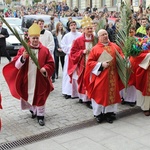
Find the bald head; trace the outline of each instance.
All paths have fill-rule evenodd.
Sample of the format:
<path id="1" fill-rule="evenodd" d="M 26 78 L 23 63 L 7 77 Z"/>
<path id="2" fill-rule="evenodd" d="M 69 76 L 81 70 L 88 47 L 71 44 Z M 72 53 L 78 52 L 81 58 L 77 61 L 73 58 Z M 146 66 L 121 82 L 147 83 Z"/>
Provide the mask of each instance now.
<path id="1" fill-rule="evenodd" d="M 106 33 L 108 32 L 104 29 L 100 29 L 97 34 L 98 34 L 98 37 L 102 34 L 106 32 Z"/>
<path id="2" fill-rule="evenodd" d="M 104 29 L 100 29 L 98 32 L 99 42 L 101 42 L 103 44 L 107 44 L 109 41 L 108 34 L 106 30 Z"/>

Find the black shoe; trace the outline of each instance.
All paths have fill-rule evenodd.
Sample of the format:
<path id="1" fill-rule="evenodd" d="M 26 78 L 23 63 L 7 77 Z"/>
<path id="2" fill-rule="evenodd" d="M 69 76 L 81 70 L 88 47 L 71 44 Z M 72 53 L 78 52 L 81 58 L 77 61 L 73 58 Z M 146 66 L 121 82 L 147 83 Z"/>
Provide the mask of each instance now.
<path id="1" fill-rule="evenodd" d="M 9 61 L 10 63 L 12 59 L 10 57 Z"/>
<path id="2" fill-rule="evenodd" d="M 136 105 L 136 102 L 129 102 L 129 104 L 132 108 L 133 107 Z"/>
<path id="3" fill-rule="evenodd" d="M 58 79 L 58 75 L 55 75 L 55 78 Z"/>
<path id="4" fill-rule="evenodd" d="M 123 100 L 125 99 L 123 98 L 120 99 L 122 100 L 121 103 L 123 105 L 127 104 L 127 102 Z"/>
<path id="5" fill-rule="evenodd" d="M 92 106 L 91 101 L 87 101 L 86 103 L 85 101 L 86 106 L 91 109 L 92 109 Z"/>
<path id="6" fill-rule="evenodd" d="M 65 99 L 67 99 L 71 98 L 71 95 L 65 95 Z"/>
<path id="7" fill-rule="evenodd" d="M 32 115 L 31 117 L 32 119 L 36 118 L 36 113 L 35 115 L 31 109 L 30 111 Z"/>
<path id="8" fill-rule="evenodd" d="M 37 119 L 40 126 L 44 126 L 45 125 L 44 116 L 37 116 Z"/>
<path id="9" fill-rule="evenodd" d="M 83 103 L 83 100 L 81 99 L 79 99 L 79 103 Z"/>
<path id="10" fill-rule="evenodd" d="M 105 115 L 104 113 L 104 117 L 106 121 L 106 122 L 111 123 L 113 123 L 113 118 L 112 118 L 110 113 L 106 113 Z"/>
<path id="11" fill-rule="evenodd" d="M 97 116 L 93 116 L 96 118 L 97 123 L 102 123 L 103 119 L 103 114 L 101 112 L 101 114 Z"/>
<path id="12" fill-rule="evenodd" d="M 110 117 L 114 120 L 116 120 L 116 114 L 114 112 L 110 112 L 106 114 L 110 114 Z"/>
<path id="13" fill-rule="evenodd" d="M 55 79 L 52 79 L 52 83 L 56 82 L 55 81 Z"/>

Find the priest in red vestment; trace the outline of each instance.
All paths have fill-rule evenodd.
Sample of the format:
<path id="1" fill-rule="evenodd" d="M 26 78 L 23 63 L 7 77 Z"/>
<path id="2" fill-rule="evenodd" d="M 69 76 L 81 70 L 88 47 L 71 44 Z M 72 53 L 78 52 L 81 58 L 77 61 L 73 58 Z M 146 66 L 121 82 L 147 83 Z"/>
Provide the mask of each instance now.
<path id="1" fill-rule="evenodd" d="M 31 48 L 31 50 L 37 58 L 39 63 L 40 68 L 39 70 L 33 61 L 24 47 L 22 47 L 14 58 L 12 62 L 7 65 L 3 68 L 3 74 L 8 85 L 11 93 L 14 97 L 21 100 L 21 105 L 22 109 L 29 109 L 32 114 L 32 118 L 38 117 L 37 118 L 38 122 L 41 126 L 45 125 L 44 117 L 45 111 L 45 104 L 50 92 L 54 89 L 52 84 L 51 77 L 54 71 L 54 61 L 48 49 L 39 42 L 40 31 L 41 31 L 39 26 L 37 24 L 33 24 L 29 29 L 28 31 L 29 35 L 29 41 L 30 41 L 29 45 Z"/>
<path id="2" fill-rule="evenodd" d="M 146 116 L 150 116 L 150 62 L 150 46 L 149 49 L 141 52 L 138 56 L 129 58 L 131 62 L 133 73 L 131 75 L 131 80 L 129 81 L 129 85 L 134 85 L 136 87 L 137 91 L 137 106 L 140 106 L 143 111 L 145 115 Z"/>
<path id="3" fill-rule="evenodd" d="M 121 50 L 116 44 L 109 41 L 107 31 L 103 29 L 100 29 L 98 33 L 99 40 L 98 44 L 93 47 L 89 55 L 88 60 L 86 66 L 84 77 L 84 81 L 86 88 L 88 97 L 92 100 L 92 102 L 93 112 L 97 122 L 100 123 L 105 119 L 107 122 L 112 123 L 115 118 L 115 113 L 117 110 L 117 103 L 121 102 L 120 94 L 119 93 L 120 89 L 120 85 L 122 85 L 121 81 L 117 72 L 116 61 L 116 51 L 117 51 L 122 55 L 123 55 Z"/>
<path id="4" fill-rule="evenodd" d="M 68 73 L 72 82 L 72 78 L 73 79 L 77 81 L 77 86 L 79 101 L 80 103 L 84 103 L 88 106 L 86 107 L 92 108 L 90 99 L 87 97 L 86 90 L 84 84 L 84 74 L 86 62 L 91 49 L 92 49 L 93 45 L 92 46 L 94 38 L 93 35 L 93 30 L 92 19 L 88 17 L 85 16 L 82 20 L 81 23 L 83 30 L 83 34 L 75 40 L 72 46 L 69 57 L 68 69 Z"/>

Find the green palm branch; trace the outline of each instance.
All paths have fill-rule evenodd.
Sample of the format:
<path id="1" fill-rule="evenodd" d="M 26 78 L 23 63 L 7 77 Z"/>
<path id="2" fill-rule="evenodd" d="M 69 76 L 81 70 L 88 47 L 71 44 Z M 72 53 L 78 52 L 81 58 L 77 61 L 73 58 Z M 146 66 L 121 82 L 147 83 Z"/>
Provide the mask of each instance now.
<path id="1" fill-rule="evenodd" d="M 130 63 L 128 59 L 126 59 L 122 58 L 118 52 L 119 51 L 116 51 L 116 55 L 117 67 L 118 73 L 121 80 L 125 87 L 126 89 L 128 85 L 128 81 L 132 72 Z"/>
<path id="2" fill-rule="evenodd" d="M 131 66 L 129 62 L 129 58 L 131 55 L 131 50 L 135 39 L 133 37 L 129 37 L 129 32 L 131 25 L 131 19 L 132 13 L 130 8 L 130 4 L 129 3 L 125 1 L 123 7 L 122 5 L 121 14 L 120 25 L 118 30 L 117 31 L 116 38 L 116 42 L 119 47 L 121 47 L 124 54 L 125 58 L 122 58 L 118 52 L 116 52 L 116 57 L 118 73 L 125 87 L 126 88 L 127 88 L 129 79 L 132 71 L 131 68 Z"/>
<path id="3" fill-rule="evenodd" d="M 106 23 L 106 19 L 102 18 L 103 19 L 99 19 L 101 20 L 99 21 L 96 29 L 96 33 L 101 29 L 105 29 Z"/>
<path id="4" fill-rule="evenodd" d="M 23 38 L 20 36 L 15 28 L 11 28 L 11 27 L 7 22 L 1 15 L 0 18 L 3 22 L 3 23 L 7 24 L 6 25 L 16 37 L 20 42 L 24 48 L 25 48 L 32 60 L 34 62 L 38 69 L 40 69 L 40 65 L 39 65 L 37 57 L 36 57 L 34 52 L 32 52 L 30 48 Z"/>

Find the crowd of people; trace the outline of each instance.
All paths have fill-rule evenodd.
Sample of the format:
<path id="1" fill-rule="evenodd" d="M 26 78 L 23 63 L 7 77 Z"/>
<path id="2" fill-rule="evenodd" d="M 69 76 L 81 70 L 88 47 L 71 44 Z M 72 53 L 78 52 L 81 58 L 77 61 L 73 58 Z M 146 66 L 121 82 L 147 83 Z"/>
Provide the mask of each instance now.
<path id="1" fill-rule="evenodd" d="M 88 108 L 93 109 L 93 114 L 99 124 L 104 121 L 111 123 L 116 119 L 117 103 L 128 104 L 132 107 L 136 105 L 140 106 L 146 116 L 150 116 L 150 88 L 149 84 L 150 80 L 150 67 L 149 65 L 150 57 L 149 53 L 150 45 L 148 45 L 148 50 L 141 52 L 138 56 L 129 58 L 133 70 L 127 90 L 124 90 L 124 86 L 120 79 L 117 69 L 116 50 L 123 59 L 124 55 L 120 47 L 115 43 L 116 41 L 115 35 L 117 34 L 120 24 L 120 12 L 109 12 L 107 7 L 105 4 L 103 11 L 98 12 L 95 5 L 93 10 L 89 7 L 86 8 L 84 13 L 81 15 L 77 7 L 72 10 L 70 10 L 67 4 L 59 3 L 57 4 L 53 2 L 48 5 L 42 5 L 42 7 L 34 5 L 34 8 L 30 8 L 20 7 L 21 11 L 15 17 L 21 17 L 25 14 L 37 14 L 42 13 L 51 14 L 52 12 L 51 23 L 48 29 L 44 29 L 44 21 L 42 18 L 34 21 L 28 32 L 28 39 L 29 37 L 28 46 L 30 47 L 31 51 L 37 58 L 40 66 L 38 69 L 33 60 L 30 56 L 28 51 L 24 48 L 21 48 L 11 62 L 3 68 L 3 73 L 12 95 L 16 98 L 21 100 L 21 105 L 22 109 L 29 109 L 33 118 L 37 118 L 39 125 L 45 125 L 44 115 L 45 113 L 45 105 L 47 97 L 53 89 L 52 81 L 53 83 L 60 77 L 59 72 L 59 60 L 60 60 L 63 73 L 62 78 L 62 94 L 66 99 L 73 98 L 78 98 L 80 103 L 85 104 Z M 150 8 L 144 10 L 140 7 L 139 11 L 135 13 L 132 9 L 131 24 L 129 32 L 129 36 L 147 39 L 150 38 Z M 65 30 L 61 22 L 58 22 L 54 28 L 54 17 L 71 15 L 70 14 L 77 16 L 82 16 L 81 24 L 82 29 L 77 31 L 77 24 L 73 19 L 68 20 L 67 25 L 68 28 Z M 103 28 L 99 29 L 99 22 L 103 20 L 105 23 Z M 116 18 L 114 24 L 108 22 L 108 18 Z M 8 76 L 8 71 L 13 70 L 12 74 Z M 147 68 L 141 67 L 143 65 L 147 64 Z M 14 13 L 10 12 L 8 13 L 11 15 Z"/>

